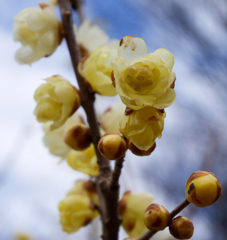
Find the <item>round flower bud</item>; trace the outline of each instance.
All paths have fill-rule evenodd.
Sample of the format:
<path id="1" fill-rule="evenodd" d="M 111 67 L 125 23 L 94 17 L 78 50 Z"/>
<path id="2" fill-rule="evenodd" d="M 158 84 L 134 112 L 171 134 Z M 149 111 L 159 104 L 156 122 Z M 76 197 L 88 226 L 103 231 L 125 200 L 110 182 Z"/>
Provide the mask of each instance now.
<path id="1" fill-rule="evenodd" d="M 88 147 L 90 146 L 91 142 L 90 133 L 89 129 L 86 125 L 82 124 L 77 124 L 70 128 L 66 133 L 64 137 L 64 142 L 72 148 L 76 150 L 84 150 Z"/>
<path id="2" fill-rule="evenodd" d="M 141 150 L 134 145 L 130 140 L 127 140 L 128 149 L 130 149 L 132 153 L 138 156 L 147 156 L 149 155 L 155 150 L 156 146 L 156 142 L 154 142 L 154 143 L 147 151 L 143 150 Z"/>
<path id="3" fill-rule="evenodd" d="M 144 216 L 144 222 L 148 229 L 153 230 L 157 231 L 165 229 L 168 225 L 171 218 L 169 213 L 163 206 L 156 204 L 150 204 L 145 211 Z"/>
<path id="4" fill-rule="evenodd" d="M 127 144 L 125 139 L 124 138 L 124 137 L 117 133 L 108 133 L 104 135 L 103 135 L 99 142 L 98 147 L 100 153 L 105 157 L 109 159 L 116 160 L 124 156 L 127 149 Z"/>
<path id="5" fill-rule="evenodd" d="M 222 193 L 221 183 L 218 180 L 216 176 L 212 173 L 208 171 L 197 171 L 199 172 L 194 172 L 189 178 L 187 181 L 185 188 L 186 197 L 188 201 L 194 204 L 198 207 L 204 207 L 208 206 L 212 204 L 219 199 Z"/>
<path id="6" fill-rule="evenodd" d="M 173 236 L 174 237 L 178 239 L 190 239 L 192 236 L 194 231 L 194 227 L 193 222 L 189 219 L 185 217 L 180 216 L 178 217 L 173 219 L 170 223 L 169 228 L 170 232 Z"/>

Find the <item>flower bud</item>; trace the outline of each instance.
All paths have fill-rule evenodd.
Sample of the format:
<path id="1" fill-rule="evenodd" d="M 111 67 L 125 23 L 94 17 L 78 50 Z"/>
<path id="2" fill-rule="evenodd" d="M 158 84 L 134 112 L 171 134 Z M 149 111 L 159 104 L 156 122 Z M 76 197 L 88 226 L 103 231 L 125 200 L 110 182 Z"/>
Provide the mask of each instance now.
<path id="1" fill-rule="evenodd" d="M 216 176 L 212 173 L 208 171 L 197 171 L 199 172 L 194 172 L 189 178 L 187 181 L 185 188 L 186 197 L 188 201 L 194 204 L 198 207 L 204 207 L 208 206 L 212 204 L 219 199 L 222 193 L 221 183 L 218 180 Z"/>
<path id="2" fill-rule="evenodd" d="M 156 146 L 156 142 L 154 142 L 154 143 L 147 151 L 143 150 L 141 150 L 134 145 L 130 140 L 127 140 L 128 147 L 131 151 L 134 154 L 138 156 L 147 156 L 149 155 L 155 150 Z"/>
<path id="3" fill-rule="evenodd" d="M 77 124 L 70 128 L 66 133 L 64 137 L 64 142 L 72 148 L 76 150 L 84 150 L 88 147 L 90 146 L 91 141 L 89 128 L 85 125 L 83 124 Z"/>
<path id="4" fill-rule="evenodd" d="M 124 137 L 117 133 L 108 133 L 104 135 L 103 135 L 99 142 L 98 147 L 100 153 L 105 157 L 109 159 L 116 160 L 124 156 L 127 149 L 127 144 L 125 139 L 124 138 Z"/>
<path id="5" fill-rule="evenodd" d="M 148 229 L 157 231 L 165 229 L 165 227 L 167 227 L 171 218 L 169 213 L 163 206 L 156 204 L 150 204 L 145 211 L 144 216 L 144 222 Z"/>
<path id="6" fill-rule="evenodd" d="M 194 227 L 193 222 L 189 219 L 185 217 L 179 216 L 170 221 L 169 230 L 170 232 L 173 236 L 174 237 L 178 239 L 190 239 L 192 236 L 194 231 Z"/>

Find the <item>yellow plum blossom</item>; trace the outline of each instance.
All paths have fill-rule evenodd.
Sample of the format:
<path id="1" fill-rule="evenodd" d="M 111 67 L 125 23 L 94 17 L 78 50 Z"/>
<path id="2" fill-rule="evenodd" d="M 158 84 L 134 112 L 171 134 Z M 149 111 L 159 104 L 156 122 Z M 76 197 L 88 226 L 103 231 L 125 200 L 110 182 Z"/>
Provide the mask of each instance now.
<path id="1" fill-rule="evenodd" d="M 69 234 L 78 231 L 81 227 L 85 226 L 91 222 L 97 215 L 96 213 L 95 215 L 95 210 L 93 205 L 91 199 L 87 193 L 81 193 L 79 194 L 71 194 L 67 195 L 65 199 L 59 203 L 58 207 L 60 212 L 60 222 L 62 226 L 63 231 L 67 232 Z"/>
<path id="2" fill-rule="evenodd" d="M 126 109 L 126 115 L 124 115 L 120 123 L 120 130 L 125 136 L 128 139 L 138 148 L 141 150 L 145 150 L 146 151 L 150 148 L 151 148 L 154 143 L 156 138 L 161 138 L 161 134 L 164 128 L 164 119 L 166 115 L 164 109 L 160 110 L 152 107 L 146 107 L 139 110 Z"/>
<path id="3" fill-rule="evenodd" d="M 101 46 L 93 52 L 89 58 L 84 59 L 83 58 L 78 67 L 80 74 L 84 77 L 88 84 L 91 90 L 105 96 L 114 96 L 117 94 L 113 85 L 112 86 L 111 73 L 113 69 L 112 70 L 111 64 L 113 60 L 117 55 L 117 50 L 115 49 L 110 49 L 110 47 L 106 46 Z"/>
<path id="4" fill-rule="evenodd" d="M 101 116 L 100 121 L 101 125 L 106 132 L 118 133 L 119 131 L 119 125 L 120 121 L 124 114 L 126 106 L 120 101 L 120 102 L 115 103 L 114 105 L 107 109 L 105 113 Z"/>
<path id="5" fill-rule="evenodd" d="M 71 150 L 68 154 L 67 157 L 67 161 L 70 167 L 71 167 L 75 170 L 80 171 L 91 176 L 95 176 L 94 177 L 99 175 L 99 167 L 97 163 L 97 158 L 95 152 L 94 146 L 92 143 L 86 150 L 82 151 Z"/>
<path id="6" fill-rule="evenodd" d="M 44 123 L 43 128 L 45 134 L 44 137 L 44 141 L 45 145 L 49 148 L 50 153 L 54 154 L 54 155 L 62 157 L 64 160 L 71 149 L 64 141 L 64 137 L 66 133 L 71 127 L 80 123 L 82 124 L 83 122 L 82 118 L 76 113 L 75 113 L 70 117 L 68 118 L 64 124 L 60 127 L 54 130 L 50 130 L 50 125 L 51 127 L 52 122 L 50 122 Z"/>
<path id="7" fill-rule="evenodd" d="M 122 225 L 124 229 L 130 237 L 140 238 L 146 231 L 147 233 L 147 228 L 143 220 L 144 212 L 148 205 L 149 205 L 154 202 L 155 199 L 154 199 L 153 195 L 147 193 L 133 194 L 132 195 L 130 191 L 127 191 L 123 196 L 123 197 L 119 203 L 119 212 L 123 219 Z"/>
<path id="8" fill-rule="evenodd" d="M 80 94 L 76 88 L 71 85 L 68 81 L 60 76 L 55 76 L 45 79 L 46 83 L 42 84 L 36 91 L 34 97 L 37 104 L 34 112 L 39 122 L 43 122 L 54 121 L 50 126 L 50 130 L 53 130 L 63 125 L 67 119 L 69 117 L 77 110 L 80 105 Z"/>
<path id="9" fill-rule="evenodd" d="M 118 57 L 114 60 L 112 65 L 113 67 L 116 89 L 117 92 L 120 96 L 123 103 L 132 109 L 137 110 L 147 106 L 152 106 L 159 109 L 165 108 L 171 105 L 174 101 L 176 97 L 175 91 L 173 88 L 176 77 L 174 72 L 172 70 L 174 63 L 174 57 L 167 49 L 158 49 L 153 53 L 147 54 L 147 47 L 143 39 L 137 37 L 125 36 L 120 42 L 118 50 Z"/>
<path id="10" fill-rule="evenodd" d="M 92 52 L 102 45 L 104 45 L 108 44 L 109 38 L 105 33 L 104 31 L 100 29 L 98 25 L 92 25 L 90 21 L 91 20 L 84 20 L 80 26 L 79 29 L 75 24 L 74 26 L 74 30 L 76 37 L 76 38 L 80 52 L 83 57 L 86 56 L 90 56 Z"/>
<path id="11" fill-rule="evenodd" d="M 100 205 L 95 184 L 95 183 L 89 180 L 86 181 L 82 180 L 77 180 L 73 188 L 68 192 L 67 196 L 75 194 L 88 194 L 88 195 L 91 199 L 94 204 L 98 206 Z"/>
<path id="12" fill-rule="evenodd" d="M 51 55 L 56 49 L 61 42 L 62 38 L 61 24 L 58 20 L 53 8 L 51 6 L 41 3 L 40 4 L 40 8 L 28 8 L 23 10 L 14 17 L 15 21 L 13 25 L 14 35 L 14 41 L 18 41 L 21 42 L 22 46 L 16 53 L 15 56 L 16 61 L 21 64 L 30 64 L 35 61 L 43 57 Z"/>
<path id="13" fill-rule="evenodd" d="M 15 239 L 18 240 L 32 240 L 32 238 L 28 235 L 24 233 L 18 233 L 15 235 Z"/>

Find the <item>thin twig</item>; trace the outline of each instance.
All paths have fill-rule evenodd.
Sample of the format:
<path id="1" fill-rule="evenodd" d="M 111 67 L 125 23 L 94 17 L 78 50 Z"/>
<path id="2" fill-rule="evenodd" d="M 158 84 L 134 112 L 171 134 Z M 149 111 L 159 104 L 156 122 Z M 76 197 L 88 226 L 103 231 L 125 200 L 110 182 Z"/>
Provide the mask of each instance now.
<path id="1" fill-rule="evenodd" d="M 186 199 L 180 203 L 170 214 L 171 220 L 174 217 L 185 208 L 191 203 L 186 200 L 188 199 Z M 151 238 L 154 234 L 158 232 L 158 231 L 151 230 L 147 232 L 138 240 L 147 240 Z"/>
<path id="2" fill-rule="evenodd" d="M 116 161 L 114 171 L 113 171 L 109 186 L 110 189 L 115 188 L 119 188 L 119 178 L 121 174 L 122 166 L 123 168 L 124 157 L 121 158 L 117 160 Z"/>
<path id="3" fill-rule="evenodd" d="M 84 20 L 83 7 L 82 8 L 83 4 L 83 1 L 81 0 L 70 0 L 71 4 L 72 4 L 72 8 L 76 10 L 78 13 L 80 21 L 81 24 Z"/>

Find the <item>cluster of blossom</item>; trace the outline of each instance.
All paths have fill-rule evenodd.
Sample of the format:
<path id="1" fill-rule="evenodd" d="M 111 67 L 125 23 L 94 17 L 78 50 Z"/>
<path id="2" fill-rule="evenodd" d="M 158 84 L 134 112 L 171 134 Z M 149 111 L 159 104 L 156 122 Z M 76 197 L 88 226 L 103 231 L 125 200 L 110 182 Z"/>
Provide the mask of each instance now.
<path id="1" fill-rule="evenodd" d="M 115 40 L 110 41 L 108 36 L 97 26 L 91 24 L 86 19 L 79 28 L 75 25 L 74 30 L 77 40 L 78 47 L 83 58 L 78 65 L 78 70 L 91 92 L 106 96 L 112 96 L 119 95 L 122 102 L 117 103 L 107 110 L 100 118 L 100 130 L 102 135 L 97 148 L 103 156 L 111 160 L 117 160 L 123 157 L 128 149 L 136 155 L 143 156 L 151 154 L 156 146 L 156 139 L 161 137 L 164 127 L 165 109 L 173 103 L 176 97 L 174 88 L 176 77 L 172 70 L 174 63 L 173 55 L 165 49 L 158 49 L 153 53 L 147 54 L 147 47 L 143 39 L 136 37 L 126 36 L 119 41 Z M 81 92 L 67 80 L 57 74 L 45 79 L 46 83 L 42 84 L 36 91 L 34 97 L 37 104 L 34 112 L 39 122 L 44 123 L 43 129 L 45 133 L 44 141 L 51 153 L 67 160 L 68 165 L 74 169 L 94 177 L 99 176 L 99 167 L 93 144 L 91 140 L 91 131 L 82 118 L 76 111 L 81 105 Z M 58 20 L 53 7 L 40 3 L 40 9 L 36 8 L 25 9 L 15 17 L 14 30 L 14 41 L 20 41 L 23 46 L 16 52 L 16 60 L 22 64 L 30 64 L 43 57 L 50 56 L 56 49 L 64 36 L 62 25 Z M 154 197 L 148 193 L 133 194 L 128 190 L 119 202 L 119 213 L 123 219 L 122 226 L 132 239 L 139 238 L 149 229 L 157 231 L 162 230 L 168 226 L 172 235 L 179 239 L 189 239 L 193 233 L 193 224 L 188 218 L 180 217 L 172 219 L 168 211 L 162 206 L 154 203 Z M 68 233 L 73 233 L 89 223 L 98 216 L 99 201 L 95 185 L 92 181 L 78 181 L 73 189 L 69 192 L 64 200 L 59 203 L 60 221 L 63 230 Z M 186 199 L 199 207 L 209 206 L 221 196 L 221 186 L 216 177 L 208 172 L 198 172 L 190 177 L 186 185 Z M 57 1 L 50 1 L 55 6 Z"/>

